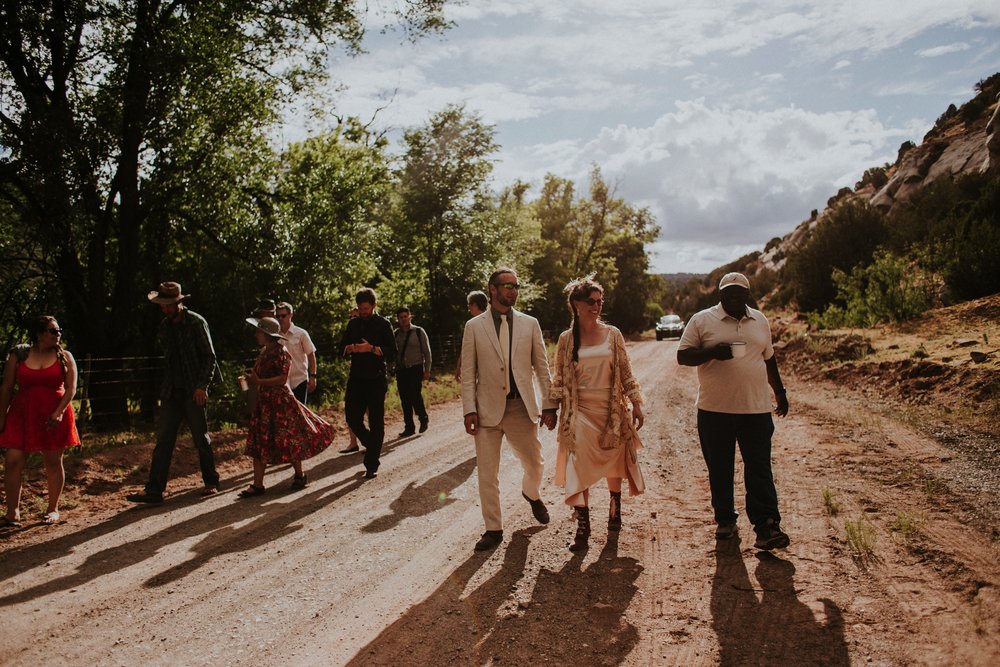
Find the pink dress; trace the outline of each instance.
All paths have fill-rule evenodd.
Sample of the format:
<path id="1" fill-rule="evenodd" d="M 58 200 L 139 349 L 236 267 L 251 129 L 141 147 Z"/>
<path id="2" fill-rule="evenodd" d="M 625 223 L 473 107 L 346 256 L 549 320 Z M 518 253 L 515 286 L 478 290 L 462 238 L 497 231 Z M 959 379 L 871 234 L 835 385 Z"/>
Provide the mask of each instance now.
<path id="1" fill-rule="evenodd" d="M 72 404 L 68 405 L 61 421 L 52 429 L 45 424 L 65 395 L 64 373 L 62 365 L 57 361 L 45 369 L 32 369 L 23 363 L 18 363 L 16 373 L 17 391 L 8 410 L 5 430 L 0 435 L 0 448 L 22 450 L 26 452 L 47 451 L 60 451 L 71 446 L 79 446 L 81 441 L 76 425 Z"/>
<path id="2" fill-rule="evenodd" d="M 556 484 L 565 487 L 566 503 L 572 505 L 584 505 L 582 492 L 606 477 L 629 478 L 629 472 L 626 465 L 626 448 L 602 449 L 600 445 L 601 434 L 605 431 L 610 414 L 610 404 L 612 389 L 612 353 L 609 336 L 602 344 L 579 347 L 576 370 L 578 386 L 578 411 L 575 434 L 575 451 L 570 452 L 561 446 L 557 453 Z"/>
<path id="3" fill-rule="evenodd" d="M 252 458 L 260 458 L 269 464 L 285 463 L 305 460 L 321 452 L 333 442 L 335 431 L 332 425 L 297 401 L 286 383 L 277 387 L 258 386 L 259 394 L 250 419 L 245 453 Z M 268 345 L 260 353 L 254 365 L 254 373 L 261 378 L 269 378 L 288 373 L 292 358 L 282 346 Z"/>

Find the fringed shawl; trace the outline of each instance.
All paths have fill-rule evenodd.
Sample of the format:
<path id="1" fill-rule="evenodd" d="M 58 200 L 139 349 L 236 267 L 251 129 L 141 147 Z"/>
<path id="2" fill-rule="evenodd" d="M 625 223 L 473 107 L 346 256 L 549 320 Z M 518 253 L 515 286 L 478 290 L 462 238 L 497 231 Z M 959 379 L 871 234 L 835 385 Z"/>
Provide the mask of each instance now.
<path id="1" fill-rule="evenodd" d="M 610 413 L 606 428 L 600 439 L 600 448 L 605 449 L 614 449 L 630 443 L 634 451 L 642 447 L 632 417 L 631 404 L 643 404 L 644 400 L 641 390 L 635 378 L 625 346 L 624 337 L 616 327 L 608 325 L 612 354 L 612 383 Z M 557 439 L 560 446 L 575 452 L 575 438 L 578 402 L 578 387 L 575 363 L 572 359 L 573 337 L 571 328 L 560 335 L 557 346 L 555 375 L 549 395 L 551 400 L 560 402 L 560 425 Z"/>

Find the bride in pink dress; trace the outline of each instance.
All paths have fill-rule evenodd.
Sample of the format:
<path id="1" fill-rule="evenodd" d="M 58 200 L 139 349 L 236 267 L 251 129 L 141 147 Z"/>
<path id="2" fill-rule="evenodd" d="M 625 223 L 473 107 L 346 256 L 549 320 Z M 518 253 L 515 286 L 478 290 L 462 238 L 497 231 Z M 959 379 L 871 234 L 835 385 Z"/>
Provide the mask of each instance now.
<path id="1" fill-rule="evenodd" d="M 62 331 L 53 316 L 40 316 L 29 328 L 32 344 L 15 346 L 8 355 L 0 388 L 0 449 L 6 449 L 4 483 L 7 512 L 0 522 L 1 527 L 16 527 L 21 525 L 20 506 L 23 473 L 28 455 L 40 451 L 45 466 L 48 490 L 48 507 L 43 518 L 43 523 L 54 524 L 60 520 L 59 501 L 65 482 L 63 453 L 66 448 L 81 445 L 71 402 L 76 389 L 77 367 L 73 356 L 60 346 Z"/>
<path id="2" fill-rule="evenodd" d="M 573 316 L 572 327 L 560 335 L 557 347 L 555 376 L 550 392 L 551 399 L 560 401 L 560 421 L 555 484 L 565 487 L 565 503 L 573 507 L 578 526 L 571 551 L 579 551 L 587 548 L 590 533 L 589 488 L 602 479 L 606 479 L 610 495 L 608 529 L 615 532 L 621 528 L 621 497 L 623 480 L 628 479 L 631 496 L 641 494 L 645 486 L 637 459 L 637 451 L 642 446 L 637 433 L 644 420 L 642 409 L 643 396 L 634 376 L 622 333 L 615 327 L 602 322 L 603 290 L 592 274 L 567 285 L 569 307 Z"/>

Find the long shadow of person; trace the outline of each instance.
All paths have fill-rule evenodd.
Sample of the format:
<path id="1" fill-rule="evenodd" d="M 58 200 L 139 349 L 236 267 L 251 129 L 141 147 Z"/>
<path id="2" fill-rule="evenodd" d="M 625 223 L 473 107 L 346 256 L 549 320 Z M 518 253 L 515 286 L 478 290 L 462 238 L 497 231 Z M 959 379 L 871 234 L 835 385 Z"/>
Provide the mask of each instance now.
<path id="1" fill-rule="evenodd" d="M 757 555 L 759 561 L 754 573 L 762 590 L 760 610 L 759 654 L 764 664 L 790 664 L 840 667 L 850 664 L 844 633 L 844 620 L 839 607 L 831 600 L 825 598 L 818 600 L 822 603 L 825 622 L 818 621 L 810 607 L 799 600 L 794 584 L 795 565 L 764 551 Z"/>
<path id="2" fill-rule="evenodd" d="M 127 530 L 129 526 L 155 515 L 171 513 L 201 502 L 199 488 L 172 495 L 166 504 L 158 506 L 131 506 L 114 517 L 47 541 L 11 549 L 3 553 L 4 565 L 0 570 L 0 581 L 16 577 L 45 563 L 73 553 L 81 545 L 121 530 Z M 181 531 L 172 532 L 178 526 L 187 526 L 194 530 L 198 527 L 212 528 L 222 524 L 248 518 L 245 511 L 228 506 L 220 512 L 215 510 L 173 525 L 166 535 L 161 535 L 163 545 L 170 543 L 165 537 L 176 533 L 178 541 L 191 536 Z M 353 467 L 353 462 L 347 457 L 331 457 L 309 470 L 310 478 L 316 483 L 322 477 L 338 473 Z M 226 486 L 238 488 L 250 479 L 251 473 L 246 472 L 224 480 Z M 212 525 L 206 524 L 200 519 L 211 519 L 219 523 Z M 5 598 L 0 598 L 0 606 L 7 603 Z M 224 521 L 219 519 L 223 514 L 228 518 Z"/>
<path id="3" fill-rule="evenodd" d="M 744 563 L 738 539 L 719 542 L 716 551 L 716 571 L 713 581 L 711 607 L 713 622 L 720 646 L 720 666 L 793 664 L 841 667 L 850 664 L 844 633 L 843 619 L 838 606 L 829 599 L 821 599 L 826 621 L 818 622 L 812 610 L 798 599 L 794 584 L 795 567 L 792 563 L 767 552 L 757 553 L 758 563 L 754 573 L 759 587 L 752 585 Z"/>
<path id="4" fill-rule="evenodd" d="M 419 485 L 410 482 L 390 505 L 391 514 L 376 518 L 360 530 L 366 533 L 382 532 L 393 528 L 406 518 L 413 518 L 426 515 L 455 501 L 450 493 L 467 480 L 476 466 L 476 458 L 473 457 L 465 461 Z"/>
<path id="5" fill-rule="evenodd" d="M 473 658 L 484 635 L 489 632 L 500 608 L 508 600 L 510 591 L 524 575 L 531 535 L 543 530 L 540 525 L 514 532 L 505 552 L 503 562 L 495 574 L 466 596 L 466 588 L 488 558 L 488 554 L 475 553 L 461 565 L 424 601 L 412 607 L 399 619 L 383 631 L 346 664 L 352 666 L 416 664 L 425 665 L 481 664 Z M 447 643 L 420 640 L 428 634 L 427 628 L 434 628 L 434 637 L 447 637 Z"/>
<path id="6" fill-rule="evenodd" d="M 608 541 L 597 559 L 585 569 L 580 569 L 585 558 L 582 552 L 575 553 L 558 572 L 540 569 L 533 593 L 524 610 L 514 609 L 495 621 L 492 633 L 485 638 L 480 649 L 478 665 L 488 661 L 518 664 L 536 664 L 544 661 L 555 664 L 617 665 L 622 663 L 638 643 L 639 631 L 626 620 L 625 613 L 638 589 L 635 583 L 644 569 L 636 559 L 617 555 L 617 533 L 609 533 Z"/>
<path id="7" fill-rule="evenodd" d="M 720 667 L 757 664 L 756 647 L 758 599 L 742 557 L 740 539 L 738 535 L 733 539 L 716 541 L 715 557 L 716 563 L 713 579 L 710 606 L 713 626 L 720 645 Z"/>
<path id="8" fill-rule="evenodd" d="M 280 533 L 289 531 L 289 525 L 333 502 L 338 498 L 360 487 L 362 483 L 358 478 L 348 478 L 338 492 L 327 495 L 330 487 L 316 485 L 316 491 L 291 503 L 267 503 L 268 495 L 261 499 L 266 502 L 243 501 L 221 505 L 212 510 L 169 525 L 154 533 L 140 539 L 131 540 L 91 554 L 71 573 L 0 597 L 0 607 L 20 603 L 42 596 L 78 587 L 102 576 L 116 572 L 153 557 L 166 546 L 201 535 L 212 535 L 222 527 L 251 520 L 253 526 L 268 525 L 267 530 L 252 530 L 236 543 L 248 549 L 275 538 Z M 220 544 L 212 538 L 215 548 L 202 546 L 203 552 L 194 560 L 198 565 L 206 563 L 216 554 L 234 551 L 233 545 Z M 330 459 L 310 470 L 317 479 L 333 470 L 342 469 L 342 463 L 336 459 Z M 187 569 L 177 565 L 167 571 L 174 579 L 193 570 L 189 563 Z M 35 560 L 35 566 L 54 557 L 42 549 L 43 545 L 35 545 L 42 560 Z M 129 510 L 125 515 L 148 516 L 148 510 Z M 117 526 L 125 529 L 132 521 Z"/>
<path id="9" fill-rule="evenodd" d="M 334 492 L 330 493 L 330 487 L 318 489 L 282 506 L 282 511 L 267 511 L 259 515 L 250 523 L 239 528 L 227 525 L 209 533 L 198 543 L 190 547 L 195 556 L 152 577 L 143 585 L 150 588 L 166 585 L 184 577 L 222 555 L 254 549 L 302 529 L 302 525 L 293 525 L 310 514 L 361 487 L 365 482 L 359 478 L 349 478 L 333 486 Z"/>

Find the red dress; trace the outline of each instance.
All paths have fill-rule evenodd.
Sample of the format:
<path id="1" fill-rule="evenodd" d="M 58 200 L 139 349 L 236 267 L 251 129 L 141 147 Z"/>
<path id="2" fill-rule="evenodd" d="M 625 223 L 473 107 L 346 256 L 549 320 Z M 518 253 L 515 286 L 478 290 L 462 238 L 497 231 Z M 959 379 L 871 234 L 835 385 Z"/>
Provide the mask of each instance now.
<path id="1" fill-rule="evenodd" d="M 0 435 L 0 448 L 17 449 L 27 452 L 44 451 L 59 451 L 71 446 L 80 446 L 80 439 L 75 420 L 72 404 L 68 405 L 61 421 L 54 428 L 48 428 L 46 422 L 55 410 L 65 394 L 64 374 L 62 366 L 58 360 L 47 368 L 33 370 L 23 363 L 18 363 L 16 373 L 17 391 L 8 410 L 5 430 Z"/>
<path id="2" fill-rule="evenodd" d="M 246 454 L 254 458 L 260 458 L 269 464 L 274 464 L 305 460 L 321 452 L 332 443 L 335 432 L 335 427 L 297 401 L 287 384 L 276 387 L 258 386 L 259 394 L 250 419 L 246 449 Z M 257 377 L 264 379 L 286 374 L 290 368 L 291 356 L 281 345 L 268 345 L 260 353 L 254 365 L 254 371 Z"/>

